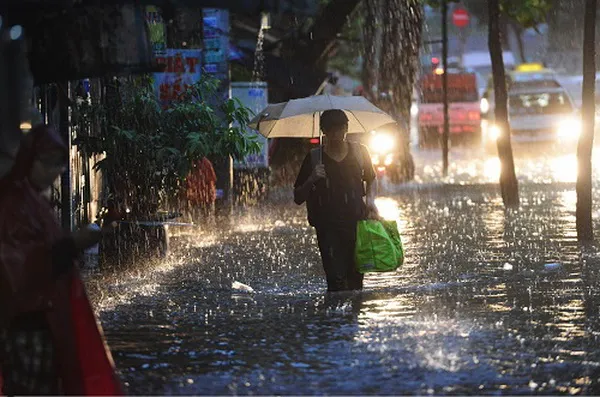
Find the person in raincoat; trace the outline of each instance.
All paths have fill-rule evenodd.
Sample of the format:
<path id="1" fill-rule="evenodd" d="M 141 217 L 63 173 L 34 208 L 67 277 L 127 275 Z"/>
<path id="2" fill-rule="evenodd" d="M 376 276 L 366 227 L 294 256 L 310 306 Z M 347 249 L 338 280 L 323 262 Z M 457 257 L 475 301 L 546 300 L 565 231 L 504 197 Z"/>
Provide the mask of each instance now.
<path id="1" fill-rule="evenodd" d="M 214 210 L 214 206 L 216 198 L 216 174 L 212 164 L 205 156 L 203 158 L 194 162 L 190 171 L 186 178 L 185 193 L 185 199 L 187 203 L 195 212 L 199 211 L 201 215 L 206 219 L 210 218 L 210 214 Z"/>
<path id="2" fill-rule="evenodd" d="M 359 290 L 363 288 L 363 275 L 357 271 L 354 258 L 354 253 L 356 242 L 356 227 L 359 220 L 379 217 L 375 202 L 377 185 L 376 174 L 367 148 L 363 145 L 347 142 L 346 138 L 348 127 L 348 118 L 342 110 L 335 109 L 324 111 L 320 117 L 320 126 L 324 134 L 325 143 L 321 153 L 315 157 L 315 148 L 304 159 L 294 186 L 294 202 L 299 205 L 306 202 L 309 222 L 316 230 L 319 247 L 328 287 L 328 291 Z"/>
<path id="3" fill-rule="evenodd" d="M 57 394 L 84 395 L 105 391 L 114 394 L 123 394 L 113 369 L 105 363 L 111 363 L 109 354 L 105 349 L 75 263 L 80 252 L 98 242 L 105 231 L 85 228 L 65 236 L 44 193 L 48 190 L 67 164 L 67 147 L 59 135 L 50 127 L 38 124 L 24 138 L 11 171 L 0 182 L 0 373 L 4 395 L 53 395 Z M 103 368 L 96 372 L 95 387 L 90 387 L 90 367 Z M 81 357 L 87 355 L 92 362 L 82 364 Z M 87 351 L 83 351 L 82 337 L 87 338 Z M 81 329 L 86 329 L 86 335 L 81 334 Z"/>

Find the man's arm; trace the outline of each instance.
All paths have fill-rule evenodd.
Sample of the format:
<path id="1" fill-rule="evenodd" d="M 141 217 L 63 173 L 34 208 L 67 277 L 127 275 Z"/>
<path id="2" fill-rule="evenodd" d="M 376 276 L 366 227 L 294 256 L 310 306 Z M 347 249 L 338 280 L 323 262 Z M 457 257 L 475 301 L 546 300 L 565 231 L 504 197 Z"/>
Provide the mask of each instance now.
<path id="1" fill-rule="evenodd" d="M 299 205 L 304 203 L 309 197 L 311 191 L 319 179 L 327 177 L 326 176 L 324 165 L 320 164 L 316 165 L 313 169 L 312 162 L 312 157 L 310 152 L 305 158 L 302 165 L 295 183 L 294 186 L 294 202 Z"/>
<path id="2" fill-rule="evenodd" d="M 374 205 L 378 192 L 378 182 L 377 178 L 373 178 L 372 180 L 366 182 L 366 200 L 367 204 L 372 204 Z"/>
<path id="3" fill-rule="evenodd" d="M 369 218 L 378 219 L 380 218 L 377 208 L 375 204 L 375 200 L 378 194 L 378 182 L 374 168 L 371 160 L 371 156 L 366 146 L 363 146 L 363 153 L 365 165 L 364 174 L 366 182 L 366 199 L 367 215 Z"/>
<path id="4" fill-rule="evenodd" d="M 299 205 L 303 204 L 307 200 L 312 189 L 316 181 L 312 180 L 312 174 L 303 184 L 299 186 L 294 189 L 294 202 Z"/>
<path id="5" fill-rule="evenodd" d="M 295 203 L 299 205 L 303 203 L 307 200 L 309 196 L 311 191 L 316 183 L 321 179 L 326 178 L 325 168 L 323 164 L 317 164 L 310 175 L 305 182 L 296 187 L 294 191 L 294 199 Z"/>
<path id="6" fill-rule="evenodd" d="M 377 178 L 374 178 L 366 182 L 366 197 L 367 217 L 370 219 L 380 219 L 380 217 L 377 206 L 376 207 L 375 201 L 378 191 L 378 182 Z"/>

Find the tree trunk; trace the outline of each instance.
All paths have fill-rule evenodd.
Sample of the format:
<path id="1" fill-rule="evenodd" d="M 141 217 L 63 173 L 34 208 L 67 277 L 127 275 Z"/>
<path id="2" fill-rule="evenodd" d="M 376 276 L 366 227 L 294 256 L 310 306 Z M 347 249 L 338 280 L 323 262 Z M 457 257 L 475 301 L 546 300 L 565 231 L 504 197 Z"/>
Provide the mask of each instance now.
<path id="1" fill-rule="evenodd" d="M 492 68 L 494 84 L 495 102 L 495 123 L 500 128 L 501 133 L 497 141 L 499 159 L 501 164 L 500 183 L 501 194 L 505 207 L 515 207 L 519 205 L 518 184 L 514 166 L 514 162 L 511 144 L 510 127 L 508 120 L 508 104 L 506 80 L 500 38 L 500 13 L 499 0 L 489 0 L 489 31 L 488 42 L 492 64 Z"/>
<path id="2" fill-rule="evenodd" d="M 578 166 L 578 173 L 576 185 L 577 200 L 576 209 L 576 228 L 579 241 L 593 241 L 592 204 L 592 154 L 594 133 L 595 111 L 595 35 L 597 0 L 586 0 L 585 6 L 584 29 L 583 60 L 582 118 L 583 131 L 579 141 L 577 150 Z"/>

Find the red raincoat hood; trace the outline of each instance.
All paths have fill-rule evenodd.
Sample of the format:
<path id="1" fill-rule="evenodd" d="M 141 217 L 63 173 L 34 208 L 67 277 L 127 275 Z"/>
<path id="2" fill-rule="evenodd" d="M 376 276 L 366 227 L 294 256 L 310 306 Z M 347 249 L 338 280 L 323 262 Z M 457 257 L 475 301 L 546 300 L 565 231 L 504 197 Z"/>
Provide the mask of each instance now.
<path id="1" fill-rule="evenodd" d="M 11 183 L 27 179 L 31 171 L 35 159 L 39 157 L 41 154 L 53 151 L 58 151 L 63 154 L 65 163 L 67 162 L 68 148 L 61 136 L 57 132 L 53 127 L 43 124 L 38 124 L 24 137 L 16 157 L 14 165 L 11 170 L 0 182 L 0 194 L 4 193 L 4 189 Z"/>

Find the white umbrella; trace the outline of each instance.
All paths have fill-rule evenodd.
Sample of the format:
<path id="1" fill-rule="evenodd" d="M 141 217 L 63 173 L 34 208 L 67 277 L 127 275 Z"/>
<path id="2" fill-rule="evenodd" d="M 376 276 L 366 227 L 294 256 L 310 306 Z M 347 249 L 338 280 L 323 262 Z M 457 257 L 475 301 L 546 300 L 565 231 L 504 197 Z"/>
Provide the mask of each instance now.
<path id="1" fill-rule="evenodd" d="M 268 138 L 311 138 L 320 137 L 319 116 L 322 111 L 333 109 L 339 109 L 344 111 L 349 118 L 348 133 L 363 133 L 372 131 L 383 125 L 396 122 L 393 118 L 361 96 L 343 96 L 319 95 L 304 98 L 289 100 L 291 101 L 269 105 L 250 122 L 249 126 L 259 131 L 260 134 Z"/>

